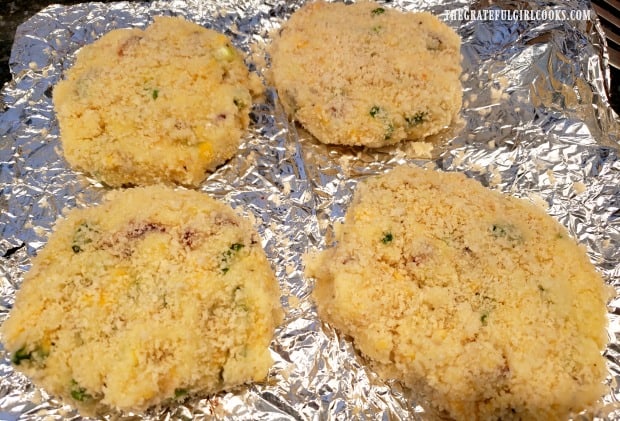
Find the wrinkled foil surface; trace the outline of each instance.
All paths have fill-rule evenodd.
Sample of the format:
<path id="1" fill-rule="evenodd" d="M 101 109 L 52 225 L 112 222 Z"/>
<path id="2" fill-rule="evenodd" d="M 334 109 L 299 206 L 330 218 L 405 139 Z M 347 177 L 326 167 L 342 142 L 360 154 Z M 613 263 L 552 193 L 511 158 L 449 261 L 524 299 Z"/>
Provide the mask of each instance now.
<path id="1" fill-rule="evenodd" d="M 358 180 L 406 163 L 464 173 L 487 186 L 540 204 L 586 246 L 590 257 L 611 287 L 620 288 L 620 164 L 618 160 L 619 124 L 607 101 L 609 82 L 603 34 L 596 18 L 579 21 L 478 21 L 449 19 L 451 11 L 494 9 L 590 9 L 588 1 L 477 1 L 395 1 L 389 5 L 404 10 L 428 10 L 440 16 L 462 36 L 464 105 L 457 123 L 424 144 L 402 144 L 377 150 L 322 145 L 285 117 L 273 88 L 268 85 L 269 58 L 265 48 L 272 34 L 302 2 L 243 0 L 210 1 L 176 0 L 147 3 L 94 3 L 48 7 L 18 28 L 10 62 L 14 79 L 1 90 L 4 110 L 0 117 L 0 318 L 4 321 L 32 257 L 43 247 L 56 219 L 67 209 L 99 203 L 108 188 L 70 169 L 63 158 L 51 98 L 54 85 L 74 62 L 76 50 L 114 28 L 147 26 L 155 15 L 178 15 L 228 35 L 248 56 L 247 63 L 263 76 L 268 89 L 265 103 L 254 106 L 252 127 L 237 156 L 212 174 L 199 188 L 253 218 L 281 287 L 286 319 L 276 332 L 271 351 L 275 361 L 267 381 L 208 397 L 192 399 L 173 407 L 151 409 L 147 414 L 109 414 L 105 419 L 138 420 L 206 419 L 288 420 L 351 419 L 427 419 L 415 396 L 394 381 L 381 381 L 355 352 L 350 342 L 319 320 L 310 296 L 314 281 L 303 276 L 303 254 L 331 245 L 333 222 L 341 221 Z M 42 420 L 81 419 L 78 413 L 32 385 L 25 377 L 12 369 L 4 350 L 0 350 L 0 420 Z M 620 419 L 620 297 L 609 303 L 608 392 L 596 410 L 575 415 L 575 419 Z"/>

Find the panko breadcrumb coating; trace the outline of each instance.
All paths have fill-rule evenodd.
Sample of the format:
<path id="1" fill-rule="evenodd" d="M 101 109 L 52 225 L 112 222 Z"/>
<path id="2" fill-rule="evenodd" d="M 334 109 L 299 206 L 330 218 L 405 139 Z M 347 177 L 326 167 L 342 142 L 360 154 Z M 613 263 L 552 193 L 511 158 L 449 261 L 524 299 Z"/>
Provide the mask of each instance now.
<path id="1" fill-rule="evenodd" d="M 590 406 L 604 393 L 605 361 L 601 354 L 606 342 L 606 287 L 584 251 L 558 222 L 531 203 L 492 191 L 461 174 L 439 172 L 404 166 L 360 183 L 342 225 L 336 226 L 336 245 L 308 260 L 307 274 L 317 279 L 314 293 L 320 317 L 353 338 L 354 343 L 384 378 L 397 378 L 417 392 L 431 413 L 456 420 L 561 420 Z"/>
<path id="2" fill-rule="evenodd" d="M 263 87 L 257 75 L 248 71 L 241 54 L 224 35 L 177 17 L 157 17 L 147 29 L 117 29 L 79 50 L 74 66 L 67 71 L 65 80 L 58 83 L 53 92 L 54 104 L 59 123 L 64 155 L 71 166 L 90 174 L 111 186 L 140 185 L 163 183 L 196 186 L 212 171 L 235 154 L 249 124 L 249 114 L 253 100 L 263 93 Z"/>
<path id="3" fill-rule="evenodd" d="M 111 409 L 139 412 L 155 404 L 166 404 L 195 394 L 206 395 L 245 383 L 264 380 L 273 362 L 268 348 L 276 327 L 282 318 L 277 282 L 254 230 L 249 222 L 236 214 L 230 207 L 196 191 L 177 191 L 163 186 L 149 186 L 114 192 L 103 205 L 72 211 L 58 223 L 47 244 L 33 260 L 33 264 L 16 296 L 15 306 L 1 328 L 2 340 L 15 366 L 48 392 L 61 397 L 87 415 L 108 413 Z"/>
<path id="4" fill-rule="evenodd" d="M 317 1 L 306 4 L 294 13 L 274 38 L 271 50 L 273 82 L 286 112 L 301 124 L 320 141 L 329 144 L 360 145 L 375 147 L 394 144 L 404 139 L 419 140 L 436 133 L 453 121 L 460 109 L 462 97 L 460 54 L 460 38 L 453 30 L 429 13 L 406 13 L 369 1 L 348 4 Z"/>

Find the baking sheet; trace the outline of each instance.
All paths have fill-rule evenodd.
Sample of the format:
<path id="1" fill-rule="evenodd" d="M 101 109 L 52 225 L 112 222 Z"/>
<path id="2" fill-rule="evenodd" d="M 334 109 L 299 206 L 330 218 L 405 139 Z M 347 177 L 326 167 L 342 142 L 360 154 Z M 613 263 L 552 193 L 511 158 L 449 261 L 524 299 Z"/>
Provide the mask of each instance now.
<path id="1" fill-rule="evenodd" d="M 379 419 L 426 419 L 414 396 L 396 382 L 380 380 L 355 353 L 350 342 L 319 320 L 310 298 L 313 282 L 303 276 L 303 253 L 330 245 L 333 223 L 343 218 L 357 181 L 405 163 L 463 172 L 492 188 L 539 203 L 587 247 L 589 255 L 610 286 L 620 287 L 620 164 L 618 160 L 619 124 L 605 97 L 609 84 L 603 33 L 597 21 L 454 20 L 455 12 L 473 10 L 590 10 L 588 1 L 476 2 L 438 1 L 393 1 L 388 5 L 405 10 L 428 10 L 440 16 L 462 36 L 464 106 L 457 124 L 431 139 L 431 144 L 403 144 L 377 150 L 322 145 L 286 119 L 273 88 L 267 86 L 266 102 L 254 107 L 252 128 L 236 157 L 209 177 L 199 189 L 226 202 L 254 220 L 281 287 L 286 320 L 276 333 L 271 350 L 275 360 L 268 381 L 168 408 L 156 408 L 145 414 L 111 414 L 105 419 L 249 419 L 256 420 Z M 33 255 L 43 246 L 56 218 L 66 209 L 99 202 L 107 188 L 69 168 L 63 158 L 51 98 L 53 87 L 72 64 L 78 48 L 119 27 L 145 27 L 157 15 L 179 15 L 230 36 L 236 46 L 248 53 L 248 65 L 267 77 L 269 60 L 264 48 L 273 32 L 303 2 L 243 0 L 218 2 L 189 0 L 145 3 L 86 3 L 74 6 L 49 6 L 19 27 L 9 63 L 15 79 L 0 92 L 6 109 L 0 116 L 0 319 L 4 320 Z M 0 420 L 80 419 L 78 414 L 33 386 L 23 375 L 13 371 L 3 350 L 0 365 Z M 620 355 L 620 298 L 610 302 L 610 344 L 607 349 L 609 393 L 601 400 L 600 409 L 580 417 L 620 420 L 618 380 Z"/>

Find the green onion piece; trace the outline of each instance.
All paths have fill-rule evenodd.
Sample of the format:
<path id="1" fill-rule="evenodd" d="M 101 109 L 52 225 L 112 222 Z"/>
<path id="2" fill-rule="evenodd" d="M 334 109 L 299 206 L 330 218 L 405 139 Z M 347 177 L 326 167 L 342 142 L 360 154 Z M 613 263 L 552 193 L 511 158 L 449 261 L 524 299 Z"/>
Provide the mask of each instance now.
<path id="1" fill-rule="evenodd" d="M 76 254 L 84 250 L 83 246 L 87 244 L 92 243 L 96 233 L 97 233 L 97 230 L 90 226 L 87 222 L 82 222 L 77 228 L 73 238 L 72 247 L 71 245 L 72 251 Z"/>
<path id="2" fill-rule="evenodd" d="M 234 251 L 238 251 L 242 249 L 244 246 L 243 244 L 239 243 L 235 243 L 230 246 L 230 249 Z"/>
<path id="3" fill-rule="evenodd" d="M 390 123 L 389 123 L 385 133 L 384 140 L 386 140 L 390 139 L 394 131 L 394 126 Z"/>
<path id="4" fill-rule="evenodd" d="M 380 7 L 372 10 L 371 14 L 375 16 L 377 15 L 381 15 L 381 14 L 385 13 L 385 9 Z"/>
<path id="5" fill-rule="evenodd" d="M 393 236 L 391 232 L 386 232 L 388 233 L 385 233 L 381 241 L 382 241 L 383 244 L 387 244 L 392 242 L 393 240 Z"/>
<path id="6" fill-rule="evenodd" d="M 499 237 L 503 237 L 507 235 L 506 229 L 504 226 L 496 224 L 493 224 L 492 227 L 492 232 L 494 236 Z"/>
<path id="7" fill-rule="evenodd" d="M 239 109 L 247 108 L 246 107 L 246 105 L 244 101 L 240 99 L 236 98 L 234 98 L 233 101 L 234 105 Z"/>
<path id="8" fill-rule="evenodd" d="M 22 361 L 26 360 L 30 360 L 32 356 L 32 353 L 26 351 L 26 347 L 24 346 L 16 351 L 12 357 L 11 362 L 16 365 L 20 365 Z"/>
<path id="9" fill-rule="evenodd" d="M 416 113 L 412 116 L 406 117 L 405 118 L 406 121 L 409 126 L 415 126 L 420 124 L 425 121 L 425 119 L 428 114 L 428 113 L 424 111 L 421 111 Z"/>
<path id="10" fill-rule="evenodd" d="M 178 399 L 179 398 L 186 396 L 188 394 L 188 390 L 184 388 L 176 388 L 174 391 L 174 397 Z"/>
<path id="11" fill-rule="evenodd" d="M 88 394 L 85 388 L 81 387 L 75 380 L 72 380 L 71 385 L 71 396 L 76 400 L 81 402 L 92 399 L 92 395 Z"/>
<path id="12" fill-rule="evenodd" d="M 156 100 L 157 99 L 159 94 L 159 90 L 157 89 L 153 89 L 152 92 L 152 96 L 153 100 Z"/>
<path id="13" fill-rule="evenodd" d="M 230 267 L 229 266 L 233 257 L 234 253 L 239 252 L 245 245 L 241 243 L 234 243 L 230 245 L 229 249 L 225 251 L 222 255 L 221 261 L 224 266 L 221 270 L 224 275 L 229 271 Z"/>
<path id="14" fill-rule="evenodd" d="M 493 224 L 491 228 L 491 234 L 496 238 L 505 238 L 513 243 L 519 243 L 523 241 L 523 238 L 517 227 L 511 224 Z"/>
<path id="15" fill-rule="evenodd" d="M 381 110 L 380 107 L 376 106 L 373 106 L 370 110 L 369 112 L 370 116 L 374 118 Z"/>
<path id="16" fill-rule="evenodd" d="M 511 242 L 515 245 L 523 242 L 523 236 L 517 227 L 511 224 L 493 224 L 491 227 L 491 235 L 496 238 L 504 238 Z"/>

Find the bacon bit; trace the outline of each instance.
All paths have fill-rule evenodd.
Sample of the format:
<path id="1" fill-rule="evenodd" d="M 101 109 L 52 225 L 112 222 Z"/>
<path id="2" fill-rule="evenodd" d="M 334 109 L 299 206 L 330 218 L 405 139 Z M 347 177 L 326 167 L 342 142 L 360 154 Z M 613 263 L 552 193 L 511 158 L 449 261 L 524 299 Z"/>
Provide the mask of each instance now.
<path id="1" fill-rule="evenodd" d="M 344 265 L 345 265 L 353 261 L 357 261 L 358 260 L 357 257 L 350 253 L 347 254 L 340 259 L 340 263 Z"/>
<path id="2" fill-rule="evenodd" d="M 128 241 L 140 238 L 145 234 L 149 232 L 166 232 L 167 228 L 163 224 L 147 222 L 133 222 L 126 231 L 113 233 L 110 237 L 99 242 L 97 248 L 112 249 L 111 251 L 117 256 L 123 258 L 129 258 L 133 253 L 133 248 Z"/>
<path id="3" fill-rule="evenodd" d="M 444 49 L 444 47 L 442 39 L 437 35 L 431 34 L 429 39 L 427 41 L 426 46 L 427 50 L 432 51 L 439 51 Z"/>
<path id="4" fill-rule="evenodd" d="M 133 250 L 127 243 L 127 237 L 123 237 L 120 233 L 115 233 L 108 239 L 104 239 L 100 241 L 97 245 L 97 249 L 110 249 L 110 253 L 115 256 L 125 259 L 129 258 L 133 254 Z"/>
<path id="5" fill-rule="evenodd" d="M 504 364 L 499 367 L 499 370 L 501 377 L 507 378 L 510 377 L 511 373 L 510 367 L 509 366 L 505 359 L 504 360 Z"/>
<path id="6" fill-rule="evenodd" d="M 250 245 L 254 245 L 258 244 L 259 241 L 256 234 L 254 232 L 251 237 Z"/>
<path id="7" fill-rule="evenodd" d="M 200 238 L 200 232 L 190 228 L 187 228 L 183 233 L 181 239 L 181 243 L 185 246 L 191 249 L 196 246 L 198 245 L 197 239 L 198 241 Z"/>
<path id="8" fill-rule="evenodd" d="M 196 234 L 195 231 L 191 230 L 186 230 L 183 234 L 181 240 L 182 244 L 190 248 L 192 247 L 193 242 L 193 238 Z"/>
<path id="9" fill-rule="evenodd" d="M 139 36 L 134 35 L 126 40 L 118 47 L 117 54 L 119 56 L 124 56 L 129 49 L 130 49 L 138 43 L 141 39 L 141 37 Z"/>
<path id="10" fill-rule="evenodd" d="M 336 104 L 330 106 L 329 108 L 329 112 L 330 112 L 332 116 L 340 118 L 344 116 L 345 114 L 345 108 L 341 101 Z"/>
<path id="11" fill-rule="evenodd" d="M 417 266 L 421 265 L 420 264 L 425 262 L 429 258 L 429 254 L 419 254 L 421 255 L 413 256 L 412 257 L 411 261 Z"/>
<path id="12" fill-rule="evenodd" d="M 161 232 L 165 232 L 167 228 L 163 225 L 158 223 L 141 223 L 143 224 L 138 224 L 128 230 L 126 234 L 126 238 L 134 239 L 143 236 L 145 233 L 154 231 Z"/>
<path id="13" fill-rule="evenodd" d="M 215 216 L 214 221 L 215 225 L 222 226 L 230 225 L 234 226 L 238 226 L 240 224 L 235 219 L 228 215 L 223 214 L 219 214 Z"/>
<path id="14" fill-rule="evenodd" d="M 188 127 L 188 125 L 186 122 L 179 120 L 177 120 L 174 125 L 175 129 L 182 130 L 180 129 L 184 129 Z"/>

